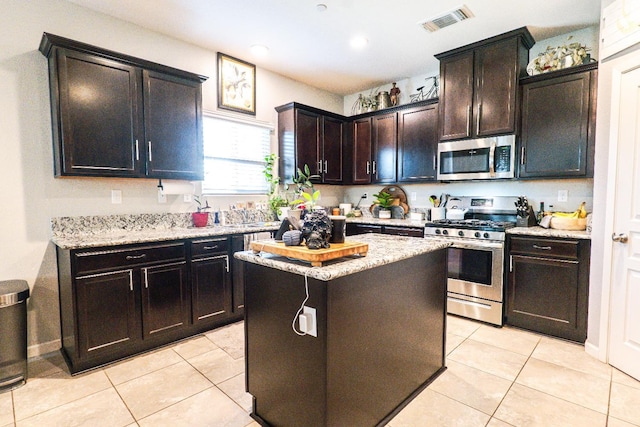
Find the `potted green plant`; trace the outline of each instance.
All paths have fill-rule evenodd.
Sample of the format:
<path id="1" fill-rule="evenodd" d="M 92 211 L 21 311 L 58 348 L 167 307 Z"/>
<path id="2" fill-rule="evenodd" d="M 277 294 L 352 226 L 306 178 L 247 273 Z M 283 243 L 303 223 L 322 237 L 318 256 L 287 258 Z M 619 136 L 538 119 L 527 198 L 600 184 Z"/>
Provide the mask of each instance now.
<path id="1" fill-rule="evenodd" d="M 265 165 L 263 172 L 265 179 L 268 184 L 268 192 L 267 194 L 269 207 L 279 219 L 287 216 L 285 211 L 288 210 L 289 203 L 286 198 L 279 194 L 279 190 L 280 178 L 275 173 L 275 164 L 278 158 L 276 154 L 272 153 L 264 157 Z"/>
<path id="2" fill-rule="evenodd" d="M 309 210 L 314 206 L 315 206 L 320 196 L 320 191 L 315 189 L 312 179 L 319 179 L 320 175 L 312 174 L 309 167 L 306 163 L 303 168 L 297 168 L 297 172 L 292 177 L 292 183 L 296 188 L 296 199 L 289 203 L 293 209 L 304 210 Z M 287 189 L 290 187 L 287 184 Z"/>
<path id="3" fill-rule="evenodd" d="M 378 217 L 381 219 L 391 219 L 391 210 L 390 210 L 393 205 L 394 201 L 394 197 L 387 192 L 381 191 L 380 193 L 372 195 L 376 199 L 375 204 L 378 209 Z"/>
<path id="4" fill-rule="evenodd" d="M 196 212 L 192 212 L 192 220 L 195 227 L 204 227 L 207 225 L 209 217 L 209 213 L 205 211 L 211 208 L 206 200 L 204 206 L 203 206 L 201 198 L 197 196 L 194 196 L 194 201 L 196 204 Z"/>

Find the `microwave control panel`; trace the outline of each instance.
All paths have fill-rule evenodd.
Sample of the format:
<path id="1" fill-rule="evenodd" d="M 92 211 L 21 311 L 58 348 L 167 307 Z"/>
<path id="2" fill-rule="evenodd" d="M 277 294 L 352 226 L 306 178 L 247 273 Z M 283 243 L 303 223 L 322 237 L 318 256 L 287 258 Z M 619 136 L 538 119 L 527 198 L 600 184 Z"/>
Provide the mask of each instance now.
<path id="1" fill-rule="evenodd" d="M 506 145 L 504 146 L 497 146 L 495 149 L 495 172 L 509 172 L 511 163 L 511 146 Z"/>

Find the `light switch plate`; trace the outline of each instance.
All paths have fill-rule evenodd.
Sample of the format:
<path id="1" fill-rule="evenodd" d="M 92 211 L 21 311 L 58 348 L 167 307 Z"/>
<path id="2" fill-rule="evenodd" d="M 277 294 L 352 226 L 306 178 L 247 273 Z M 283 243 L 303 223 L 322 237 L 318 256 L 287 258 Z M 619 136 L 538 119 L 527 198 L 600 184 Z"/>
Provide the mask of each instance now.
<path id="1" fill-rule="evenodd" d="M 162 188 L 158 188 L 158 196 L 157 194 L 158 199 L 158 203 L 166 203 L 167 201 L 166 195 L 163 191 Z"/>

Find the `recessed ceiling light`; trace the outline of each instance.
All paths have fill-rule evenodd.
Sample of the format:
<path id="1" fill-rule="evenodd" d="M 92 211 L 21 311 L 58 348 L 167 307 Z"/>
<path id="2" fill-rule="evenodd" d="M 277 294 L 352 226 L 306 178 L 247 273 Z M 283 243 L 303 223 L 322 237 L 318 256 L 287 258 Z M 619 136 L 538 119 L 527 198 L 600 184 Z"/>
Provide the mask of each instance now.
<path id="1" fill-rule="evenodd" d="M 263 57 L 267 55 L 269 50 L 269 48 L 263 45 L 256 44 L 251 46 L 251 50 L 254 55 Z"/>
<path id="2" fill-rule="evenodd" d="M 350 41 L 350 46 L 356 49 L 361 49 L 365 47 L 368 43 L 368 39 L 363 36 L 354 36 Z"/>
<path id="3" fill-rule="evenodd" d="M 316 5 L 316 10 L 319 12 L 323 12 L 327 10 L 327 5 L 321 3 Z"/>

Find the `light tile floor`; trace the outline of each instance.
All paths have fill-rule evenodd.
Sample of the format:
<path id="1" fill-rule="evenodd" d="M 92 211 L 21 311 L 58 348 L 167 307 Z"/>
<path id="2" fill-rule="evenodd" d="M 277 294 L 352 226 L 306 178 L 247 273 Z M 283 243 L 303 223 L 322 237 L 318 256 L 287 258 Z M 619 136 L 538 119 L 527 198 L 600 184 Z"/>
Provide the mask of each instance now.
<path id="1" fill-rule="evenodd" d="M 508 327 L 498 328 L 449 315 L 447 339 L 447 370 L 393 419 L 387 427 L 420 426 L 484 426 L 493 427 L 516 426 L 600 426 L 619 427 L 640 426 L 640 382 L 587 355 L 582 346 Z M 0 394 L 0 427 L 47 426 L 193 426 L 258 427 L 257 423 L 250 418 L 251 398 L 244 390 L 243 324 L 240 322 L 143 355 L 71 378 L 60 355 L 56 353 L 29 360 L 29 380 L 25 386 Z"/>

